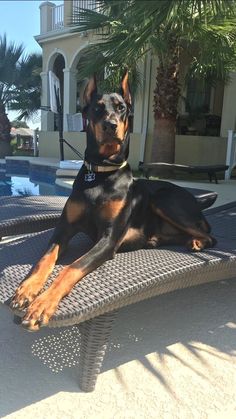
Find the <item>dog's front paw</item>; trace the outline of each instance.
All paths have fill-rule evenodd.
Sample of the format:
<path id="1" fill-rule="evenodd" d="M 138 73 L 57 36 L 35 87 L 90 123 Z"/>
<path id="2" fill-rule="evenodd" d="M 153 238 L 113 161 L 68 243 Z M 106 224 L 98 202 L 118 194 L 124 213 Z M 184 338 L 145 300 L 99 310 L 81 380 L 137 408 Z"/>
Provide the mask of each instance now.
<path id="1" fill-rule="evenodd" d="M 18 287 L 13 296 L 10 305 L 11 309 L 15 311 L 16 310 L 20 311 L 26 309 L 38 295 L 40 291 L 40 287 L 28 280 L 26 280 Z"/>
<path id="2" fill-rule="evenodd" d="M 45 292 L 35 299 L 29 306 L 27 310 L 25 315 L 22 320 L 22 326 L 26 329 L 30 331 L 36 331 L 40 329 L 40 327 L 47 325 L 50 319 L 55 312 L 59 303 L 59 301 L 48 294 L 46 290 Z"/>

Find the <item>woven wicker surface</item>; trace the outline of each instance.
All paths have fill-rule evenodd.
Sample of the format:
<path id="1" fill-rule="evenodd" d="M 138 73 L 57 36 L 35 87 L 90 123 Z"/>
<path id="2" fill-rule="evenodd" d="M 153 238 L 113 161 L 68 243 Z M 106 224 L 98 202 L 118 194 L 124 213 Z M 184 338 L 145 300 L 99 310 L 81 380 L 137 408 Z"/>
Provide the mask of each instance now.
<path id="1" fill-rule="evenodd" d="M 61 302 L 57 311 L 49 323 L 51 327 L 76 324 L 126 305 L 133 303 L 152 296 L 168 292 L 175 289 L 187 287 L 206 282 L 236 277 L 236 202 L 232 205 L 210 214 L 208 218 L 213 228 L 213 235 L 219 240 L 216 247 L 200 253 L 191 253 L 180 247 L 171 247 L 163 249 L 149 250 L 142 250 L 121 254 L 117 254 L 113 260 L 108 261 L 77 284 L 69 295 Z M 7 244 L 0 245 L 0 302 L 5 303 L 11 297 L 15 289 L 24 278 L 33 264 L 37 261 L 39 257 L 44 251 L 48 240 L 51 234 L 51 230 L 29 235 Z M 71 242 L 66 255 L 56 267 L 48 283 L 52 280 L 63 265 L 71 262 L 90 248 L 91 242 L 83 235 L 78 235 Z"/>
<path id="2" fill-rule="evenodd" d="M 35 231 L 39 231 L 54 227 L 60 215 L 67 198 L 59 196 L 31 196 L 23 197 L 4 197 L 0 198 L 0 237 L 9 235 L 29 233 Z"/>

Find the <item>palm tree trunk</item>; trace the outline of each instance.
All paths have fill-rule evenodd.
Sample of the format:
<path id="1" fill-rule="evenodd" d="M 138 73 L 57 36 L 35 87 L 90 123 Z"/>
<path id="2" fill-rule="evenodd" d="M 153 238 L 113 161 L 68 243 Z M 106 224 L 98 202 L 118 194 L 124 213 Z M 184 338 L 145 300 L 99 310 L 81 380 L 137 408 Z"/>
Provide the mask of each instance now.
<path id="1" fill-rule="evenodd" d="M 153 140 L 152 147 L 152 162 L 159 162 L 174 163 L 175 157 L 175 141 L 176 121 L 172 119 L 164 118 L 156 118 L 154 122 Z"/>
<path id="2" fill-rule="evenodd" d="M 11 130 L 11 125 L 6 113 L 5 112 L 5 108 L 3 104 L 0 104 L 0 158 L 3 158 L 8 155 L 11 155 L 12 153 L 10 142 L 11 138 L 10 132 Z"/>
<path id="3" fill-rule="evenodd" d="M 159 57 L 159 65 L 157 69 L 156 86 L 154 93 L 154 126 L 151 161 L 160 162 L 174 163 L 175 155 L 175 137 L 176 127 L 177 109 L 180 92 L 179 81 L 179 49 L 177 46 L 177 41 L 172 39 L 167 54 Z"/>

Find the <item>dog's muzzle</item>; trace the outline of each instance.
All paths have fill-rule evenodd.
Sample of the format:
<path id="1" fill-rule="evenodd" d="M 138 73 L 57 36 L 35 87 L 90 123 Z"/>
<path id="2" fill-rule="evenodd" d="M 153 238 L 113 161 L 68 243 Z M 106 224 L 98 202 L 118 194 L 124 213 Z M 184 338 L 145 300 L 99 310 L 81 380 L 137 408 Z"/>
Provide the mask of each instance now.
<path id="1" fill-rule="evenodd" d="M 114 120 L 106 120 L 104 121 L 103 122 L 103 126 L 102 124 L 103 131 L 109 134 L 114 134 L 116 132 L 117 126 L 117 122 Z"/>

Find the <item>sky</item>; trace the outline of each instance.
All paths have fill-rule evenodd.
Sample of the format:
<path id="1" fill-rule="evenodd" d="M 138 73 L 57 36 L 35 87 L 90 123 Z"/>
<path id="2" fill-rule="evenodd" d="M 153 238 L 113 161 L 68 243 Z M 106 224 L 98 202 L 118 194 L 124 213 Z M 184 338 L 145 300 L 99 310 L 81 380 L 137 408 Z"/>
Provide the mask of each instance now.
<path id="1" fill-rule="evenodd" d="M 33 37 L 40 34 L 40 11 L 39 7 L 43 0 L 0 0 L 0 35 L 6 33 L 8 41 L 13 41 L 17 44 L 24 44 L 26 54 L 34 52 L 41 53 L 41 48 Z M 27 122 L 30 128 L 40 127 L 39 116 L 32 121 Z M 14 119 L 17 113 L 8 112 L 8 115 L 10 120 Z M 61 4 L 62 1 L 55 0 L 57 1 L 51 1 L 56 4 Z"/>

